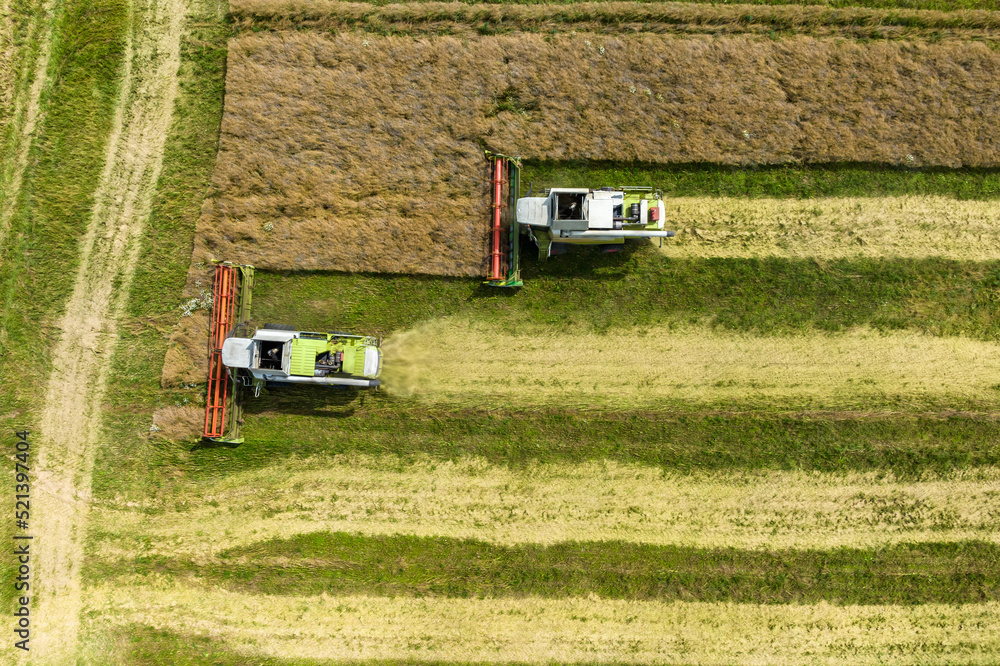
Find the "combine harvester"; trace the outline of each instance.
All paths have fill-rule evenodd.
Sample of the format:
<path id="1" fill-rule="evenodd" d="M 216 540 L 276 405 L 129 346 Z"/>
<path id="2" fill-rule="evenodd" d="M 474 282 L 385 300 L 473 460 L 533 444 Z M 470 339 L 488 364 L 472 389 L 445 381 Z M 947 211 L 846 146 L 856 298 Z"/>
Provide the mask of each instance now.
<path id="1" fill-rule="evenodd" d="M 519 266 L 520 236 L 523 232 L 537 244 L 540 259 L 566 252 L 571 245 L 602 245 L 614 251 L 623 246 L 626 238 L 656 238 L 673 237 L 676 232 L 664 230 L 665 208 L 661 193 L 649 187 L 551 188 L 541 197 L 520 197 L 520 164 L 517 158 L 487 153 L 491 168 L 492 210 L 488 283 L 493 286 L 513 287 L 522 285 Z"/>
<path id="2" fill-rule="evenodd" d="M 226 263 L 216 265 L 212 325 L 210 333 L 211 346 L 204 437 L 218 442 L 240 443 L 244 392 L 252 389 L 256 398 L 262 386 L 299 384 L 366 388 L 378 388 L 381 369 L 380 338 L 335 332 L 327 333 L 302 332 L 290 326 L 267 324 L 252 332 L 248 323 L 254 276 L 253 266 Z"/>

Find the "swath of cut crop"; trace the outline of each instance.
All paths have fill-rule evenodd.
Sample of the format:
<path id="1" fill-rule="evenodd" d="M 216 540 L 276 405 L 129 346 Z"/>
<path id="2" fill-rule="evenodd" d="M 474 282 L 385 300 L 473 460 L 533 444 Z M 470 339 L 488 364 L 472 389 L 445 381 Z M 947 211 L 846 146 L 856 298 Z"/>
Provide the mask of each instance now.
<path id="1" fill-rule="evenodd" d="M 487 238 L 487 174 L 480 143 L 502 153 L 540 160 L 610 160 L 658 163 L 776 164 L 794 162 L 860 162 L 923 166 L 998 166 L 993 137 L 1000 113 L 1000 55 L 980 43 L 849 42 L 801 37 L 773 41 L 747 37 L 683 37 L 640 34 L 625 39 L 591 34 L 412 38 L 282 32 L 245 34 L 230 42 L 226 103 L 215 183 L 219 193 L 200 220 L 197 258 L 234 260 L 274 269 L 319 269 L 465 275 L 483 275 Z"/>
<path id="2" fill-rule="evenodd" d="M 815 257 L 827 259 L 868 257 L 943 258 L 971 261 L 990 261 L 1000 257 L 1000 222 L 994 202 L 958 201 L 952 198 L 931 196 L 905 196 L 874 198 L 754 199 L 691 197 L 669 198 L 666 207 L 666 227 L 678 230 L 677 238 L 662 243 L 660 252 L 669 257 Z"/>
<path id="3" fill-rule="evenodd" d="M 1000 348 L 996 344 L 959 337 L 939 338 L 909 331 L 882 333 L 862 329 L 839 333 L 813 333 L 781 337 L 767 337 L 729 332 L 700 326 L 661 326 L 639 330 L 601 334 L 583 331 L 506 333 L 484 324 L 451 318 L 429 323 L 386 342 L 384 382 L 387 391 L 416 396 L 421 402 L 505 406 L 546 406 L 605 409 L 627 404 L 630 409 L 668 410 L 701 407 L 787 410 L 882 409 L 903 411 L 953 409 L 994 410 L 1000 405 L 996 378 L 1000 372 Z"/>
<path id="4" fill-rule="evenodd" d="M 92 509 L 103 531 L 95 550 L 110 561 L 146 556 L 182 557 L 205 563 L 223 551 L 271 539 L 283 539 L 316 531 L 470 538 L 501 544 L 613 540 L 704 548 L 729 547 L 752 549 L 872 547 L 898 543 L 971 541 L 1000 542 L 1000 513 L 995 506 L 1000 487 L 1000 470 L 982 467 L 908 483 L 881 472 L 843 474 L 771 471 L 676 475 L 658 468 L 601 461 L 583 464 L 533 464 L 514 470 L 475 458 L 451 462 L 420 460 L 403 466 L 397 457 L 350 456 L 321 461 L 309 459 L 235 475 L 134 507 L 111 503 Z"/>
<path id="5" fill-rule="evenodd" d="M 605 600 L 597 597 L 560 599 L 426 599 L 344 596 L 295 598 L 240 594 L 143 578 L 126 587 L 99 586 L 90 591 L 88 602 L 100 615 L 98 622 L 110 626 L 133 623 L 180 632 L 210 635 L 250 658 L 313 659 L 401 659 L 461 661 L 685 663 L 765 663 L 782 664 L 863 662 L 926 663 L 993 663 L 1000 651 L 1000 604 L 836 607 L 828 604 L 776 606 L 745 604 Z"/>

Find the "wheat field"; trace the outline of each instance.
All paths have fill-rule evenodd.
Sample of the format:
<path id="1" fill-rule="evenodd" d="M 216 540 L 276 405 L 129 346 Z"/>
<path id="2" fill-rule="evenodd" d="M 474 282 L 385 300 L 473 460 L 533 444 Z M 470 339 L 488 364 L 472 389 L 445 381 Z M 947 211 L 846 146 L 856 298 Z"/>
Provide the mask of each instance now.
<path id="1" fill-rule="evenodd" d="M 641 161 L 653 163 L 706 162 L 737 165 L 800 162 L 869 162 L 915 166 L 998 166 L 992 137 L 1000 101 L 994 82 L 1000 67 L 1000 57 L 980 42 L 859 42 L 798 36 L 775 41 L 746 36 L 631 35 L 628 40 L 594 34 L 408 38 L 279 32 L 242 34 L 230 41 L 225 112 L 214 182 L 219 195 L 206 207 L 198 233 L 209 257 L 253 264 L 259 267 L 482 276 L 485 267 L 488 175 L 482 147 L 528 159 Z"/>

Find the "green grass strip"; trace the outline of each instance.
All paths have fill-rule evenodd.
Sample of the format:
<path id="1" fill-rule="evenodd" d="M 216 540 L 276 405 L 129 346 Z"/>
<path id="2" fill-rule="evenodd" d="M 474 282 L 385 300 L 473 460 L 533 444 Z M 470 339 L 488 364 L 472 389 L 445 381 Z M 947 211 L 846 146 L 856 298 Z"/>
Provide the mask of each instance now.
<path id="1" fill-rule="evenodd" d="M 911 329 L 935 335 L 961 335 L 984 340 L 1000 339 L 1000 262 L 977 263 L 938 259 L 864 259 L 821 262 L 808 259 L 665 259 L 650 244 L 630 243 L 624 252 L 608 255 L 590 247 L 540 264 L 531 245 L 522 252 L 522 276 L 526 285 L 518 290 L 501 290 L 485 286 L 478 280 L 367 274 L 259 272 L 253 303 L 255 321 L 291 323 L 305 330 L 399 331 L 429 319 L 453 314 L 489 323 L 509 332 L 529 330 L 532 325 L 552 330 L 589 329 L 597 332 L 672 323 L 707 323 L 730 330 L 768 335 L 868 326 L 880 330 Z"/>
<path id="2" fill-rule="evenodd" d="M 275 390 L 249 403 L 244 430 L 248 443 L 237 447 L 179 444 L 159 450 L 160 464 L 181 469 L 192 478 L 207 478 L 268 466 L 288 457 L 329 456 L 352 453 L 399 456 L 402 465 L 420 455 L 440 460 L 457 460 L 471 456 L 514 467 L 535 463 L 575 463 L 601 459 L 659 467 L 676 472 L 770 469 L 834 472 L 885 470 L 902 478 L 915 479 L 926 473 L 1000 464 L 1000 420 L 961 416 L 950 417 L 844 418 L 829 414 L 806 418 L 730 415 L 657 416 L 648 414 L 498 413 L 422 409 L 401 401 L 347 391 L 322 391 L 292 388 Z M 128 467 L 128 461 L 118 460 L 116 468 Z"/>
<path id="3" fill-rule="evenodd" d="M 1000 545 L 978 542 L 906 544 L 880 549 L 789 550 L 773 551 L 656 546 L 622 542 L 568 542 L 550 546 L 528 545 L 508 547 L 477 541 L 441 537 L 371 536 L 318 532 L 283 540 L 273 540 L 224 553 L 209 565 L 162 558 L 139 559 L 134 572 L 200 577 L 204 582 L 254 594 L 313 595 L 442 596 L 464 598 L 537 596 L 551 598 L 597 595 L 603 598 L 642 600 L 720 602 L 766 604 L 807 603 L 911 605 L 929 603 L 963 604 L 1000 600 Z"/>
<path id="4" fill-rule="evenodd" d="M 636 163 L 594 162 L 525 162 L 522 171 L 522 194 L 526 193 L 529 184 L 533 183 L 536 193 L 548 187 L 583 187 L 632 185 L 647 186 L 662 190 L 666 196 L 702 196 L 756 198 L 876 197 L 914 195 L 935 195 L 974 200 L 992 200 L 1000 198 L 1000 169 L 983 169 L 911 168 L 864 164 L 791 165 L 740 167 L 706 164 L 661 165 Z"/>

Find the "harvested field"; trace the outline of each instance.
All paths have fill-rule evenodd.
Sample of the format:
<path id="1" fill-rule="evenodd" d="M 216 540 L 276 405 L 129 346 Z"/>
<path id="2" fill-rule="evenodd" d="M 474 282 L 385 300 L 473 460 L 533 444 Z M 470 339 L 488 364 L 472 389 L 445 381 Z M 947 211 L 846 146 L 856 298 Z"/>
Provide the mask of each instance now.
<path id="1" fill-rule="evenodd" d="M 470 457 L 457 462 L 421 461 L 402 466 L 398 457 L 353 455 L 320 462 L 315 459 L 291 460 L 285 465 L 230 475 L 146 504 L 141 510 L 110 503 L 96 508 L 95 525 L 103 526 L 94 551 L 111 562 L 142 556 L 181 557 L 203 562 L 229 549 L 312 532 L 338 532 L 472 538 L 502 545 L 610 540 L 704 548 L 727 547 L 753 549 L 872 547 L 911 542 L 948 542 L 974 540 L 1000 543 L 1000 513 L 995 506 L 1000 487 L 1000 469 L 980 468 L 941 475 L 929 474 L 922 481 L 902 482 L 883 472 L 837 474 L 775 471 L 679 474 L 654 467 L 599 461 L 582 464 L 534 464 L 515 470 Z"/>
<path id="2" fill-rule="evenodd" d="M 518 30 L 546 33 L 558 32 L 647 33 L 723 34 L 762 33 L 778 30 L 814 35 L 838 35 L 865 38 L 910 38 L 933 35 L 936 40 L 951 38 L 971 39 L 996 38 L 992 31 L 1000 26 L 1000 12 L 984 10 L 948 11 L 844 7 L 790 5 L 706 4 L 687 2 L 577 2 L 558 4 L 492 4 L 456 2 L 415 2 L 386 4 L 329 0 L 236 0 L 230 4 L 236 30 L 246 31 L 307 29 L 328 31 L 363 26 L 370 31 L 394 34 L 482 34 L 483 27 L 500 33 Z"/>
<path id="3" fill-rule="evenodd" d="M 769 605 L 608 600 L 597 597 L 561 599 L 426 599 L 344 596 L 288 597 L 240 594 L 143 577 L 126 587 L 96 586 L 89 591 L 89 604 L 103 625 L 135 623 L 186 634 L 208 635 L 247 656 L 307 659 L 397 659 L 485 661 L 661 663 L 802 663 L 805 654 L 810 663 L 876 662 L 911 663 L 994 663 L 1000 649 L 999 604 L 895 606 Z"/>
<path id="4" fill-rule="evenodd" d="M 545 160 L 582 159 L 671 163 L 772 164 L 788 162 L 869 162 L 923 166 L 998 166 L 994 127 L 998 124 L 1000 56 L 981 43 L 856 43 L 800 37 L 775 41 L 746 37 L 711 38 L 634 35 L 627 40 L 585 34 L 423 39 L 298 33 L 262 33 L 239 36 L 230 43 L 225 117 L 214 183 L 220 193 L 199 224 L 206 255 L 273 268 L 482 275 L 486 248 L 486 168 L 478 142 L 504 153 Z"/>
<path id="5" fill-rule="evenodd" d="M 990 261 L 1000 256 L 1000 219 L 995 202 L 957 201 L 950 197 L 919 197 L 847 198 L 821 198 L 804 200 L 685 197 L 667 199 L 666 227 L 678 230 L 677 238 L 662 243 L 661 252 L 668 257 L 815 257 L 824 259 L 901 257 L 910 258 L 940 257 L 959 260 Z"/>
<path id="6" fill-rule="evenodd" d="M 1000 406 L 997 378 L 1000 373 L 1000 348 L 996 344 L 957 337 L 939 338 L 911 332 L 880 333 L 866 330 L 773 337 L 745 335 L 702 327 L 661 326 L 621 333 L 553 332 L 510 334 L 485 325 L 450 318 L 390 337 L 385 346 L 384 383 L 388 391 L 413 396 L 427 403 L 614 409 L 623 404 L 632 409 L 666 410 L 709 407 L 738 409 L 869 410 L 935 411 L 943 409 L 994 410 Z"/>

